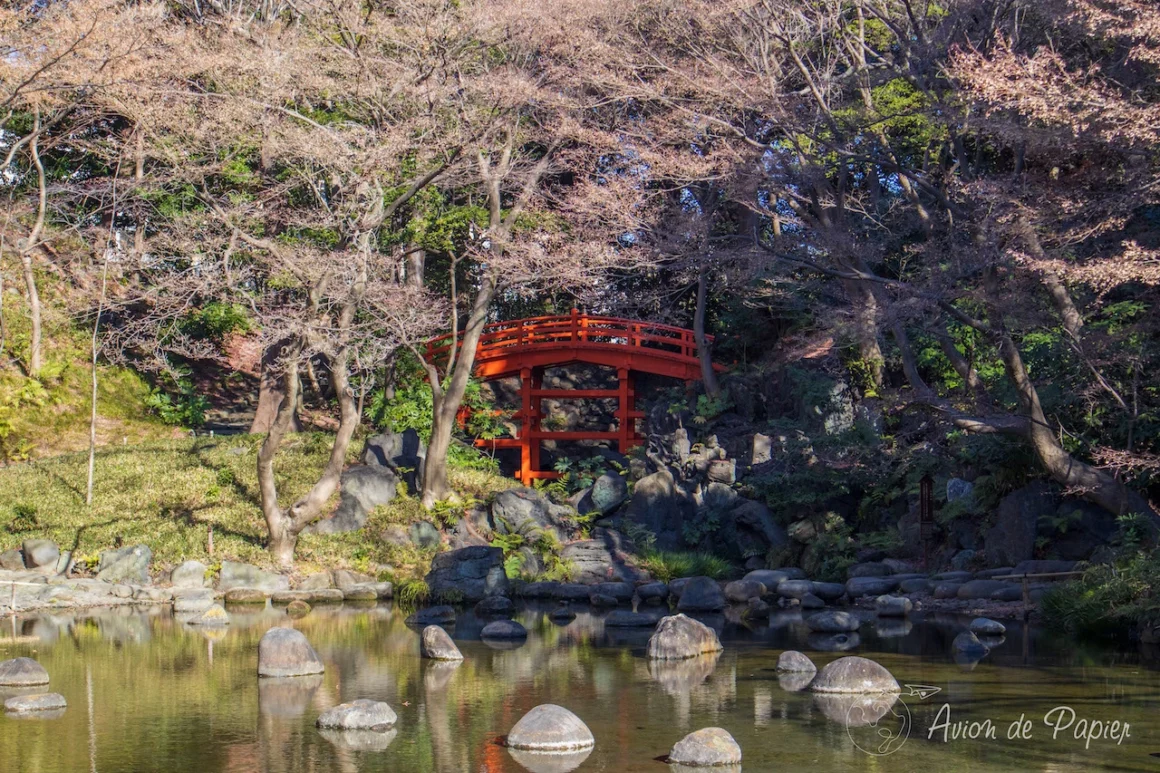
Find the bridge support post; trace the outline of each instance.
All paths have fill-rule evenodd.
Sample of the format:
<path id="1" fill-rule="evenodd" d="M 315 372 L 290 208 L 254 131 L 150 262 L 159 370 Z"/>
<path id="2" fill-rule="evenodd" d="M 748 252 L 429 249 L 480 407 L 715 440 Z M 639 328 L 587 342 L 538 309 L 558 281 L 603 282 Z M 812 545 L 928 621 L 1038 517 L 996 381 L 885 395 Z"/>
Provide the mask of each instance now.
<path id="1" fill-rule="evenodd" d="M 619 396 L 618 425 L 618 449 L 621 454 L 625 453 L 636 444 L 635 419 L 635 393 L 634 382 L 631 371 L 626 368 L 618 368 Z"/>
<path id="2" fill-rule="evenodd" d="M 538 435 L 541 425 L 542 397 L 532 393 L 542 387 L 543 368 L 521 368 L 520 375 L 521 407 L 519 437 L 521 454 L 521 461 L 519 479 L 525 485 L 530 485 L 535 472 L 539 471 L 540 463 L 540 439 Z"/>

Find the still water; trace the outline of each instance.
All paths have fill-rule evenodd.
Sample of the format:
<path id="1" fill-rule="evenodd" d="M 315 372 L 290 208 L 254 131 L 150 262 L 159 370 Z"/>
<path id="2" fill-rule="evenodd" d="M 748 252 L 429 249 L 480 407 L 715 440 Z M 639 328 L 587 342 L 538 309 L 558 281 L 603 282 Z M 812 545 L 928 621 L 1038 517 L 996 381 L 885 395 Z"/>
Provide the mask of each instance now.
<path id="1" fill-rule="evenodd" d="M 849 726 L 849 715 L 778 679 L 775 663 L 783 648 L 802 649 L 820 666 L 844 653 L 815 649 L 827 643 L 809 636 L 797 614 L 781 614 L 753 629 L 723 617 L 705 619 L 718 630 L 726 649 L 718 658 L 657 665 L 642 657 L 649 631 L 604 628 L 601 614 L 585 613 L 563 628 L 547 620 L 547 608 L 524 607 L 516 618 L 530 630 L 529 640 L 517 649 L 494 649 L 478 639 L 483 622 L 464 612 L 451 632 L 466 658 L 459 666 L 420 660 L 417 633 L 391 605 L 357 606 L 316 607 L 293 625 L 305 633 L 326 664 L 325 675 L 290 680 L 259 680 L 255 673 L 257 641 L 270 626 L 288 623 L 282 608 L 231 608 L 232 625 L 222 633 L 191 629 L 161 607 L 5 618 L 0 623 L 0 658 L 33 656 L 49 670 L 52 690 L 69 701 L 62 716 L 24 719 L 0 715 L 0 770 L 24 773 L 153 771 L 210 773 L 218 771 L 437 771 L 441 773 L 507 773 L 569 770 L 577 761 L 530 760 L 526 768 L 497 742 L 528 709 L 545 702 L 569 707 L 591 727 L 597 746 L 574 770 L 616 773 L 668 773 L 659 758 L 687 732 L 707 726 L 725 727 L 742 746 L 745 773 L 768 771 L 1086 771 L 1090 770 L 1159 771 L 1160 672 L 1134 652 L 1078 648 L 1074 643 L 1016 622 L 1009 625 L 1005 641 L 976 664 L 954 662 L 948 652 L 965 619 L 930 617 L 863 627 L 852 653 L 875 658 L 905 684 L 940 688 L 930 696 L 907 695 L 873 726 Z M 327 707 L 358 698 L 386 700 L 400 716 L 395 733 L 363 746 L 315 730 L 314 719 Z M 3 643 L 14 633 L 37 641 Z"/>

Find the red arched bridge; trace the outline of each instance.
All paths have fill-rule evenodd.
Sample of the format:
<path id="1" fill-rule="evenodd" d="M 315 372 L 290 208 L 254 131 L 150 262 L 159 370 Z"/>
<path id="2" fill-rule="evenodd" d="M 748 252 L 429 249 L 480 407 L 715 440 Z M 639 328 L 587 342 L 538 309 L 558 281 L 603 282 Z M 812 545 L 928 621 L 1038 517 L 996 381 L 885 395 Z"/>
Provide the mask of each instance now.
<path id="1" fill-rule="evenodd" d="M 477 441 L 477 446 L 521 449 L 520 480 L 527 485 L 535 478 L 557 478 L 558 472 L 540 470 L 540 443 L 545 440 L 565 441 L 608 440 L 616 442 L 621 453 L 644 442 L 636 430 L 636 422 L 644 413 L 635 409 L 634 373 L 648 373 L 690 381 L 702 377 L 694 331 L 662 324 L 584 314 L 575 309 L 568 315 L 546 316 L 496 322 L 485 326 L 476 354 L 474 376 L 486 381 L 518 375 L 521 380 L 521 407 L 514 417 L 521 425 L 516 437 Z M 552 431 L 541 429 L 542 399 L 617 399 L 618 428 L 614 431 L 579 430 L 571 431 Z M 593 364 L 617 369 L 618 389 L 545 389 L 542 384 L 544 369 L 576 362 Z M 427 360 L 437 362 L 446 358 L 452 346 L 451 333 L 427 342 Z"/>

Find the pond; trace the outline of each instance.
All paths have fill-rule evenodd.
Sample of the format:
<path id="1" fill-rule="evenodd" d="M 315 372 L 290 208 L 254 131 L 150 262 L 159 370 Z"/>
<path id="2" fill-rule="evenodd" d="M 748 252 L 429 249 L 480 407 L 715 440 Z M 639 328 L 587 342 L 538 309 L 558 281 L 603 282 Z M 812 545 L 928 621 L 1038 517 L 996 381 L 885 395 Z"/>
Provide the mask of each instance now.
<path id="1" fill-rule="evenodd" d="M 684 734 L 709 725 L 726 728 L 742 746 L 746 772 L 794 770 L 1040 771 L 1159 770 L 1156 712 L 1160 705 L 1160 675 L 1134 653 L 1086 648 L 1018 622 L 1010 623 L 1006 640 L 976 664 L 956 664 L 947 653 L 966 620 L 915 616 L 912 622 L 866 623 L 854 652 L 886 665 L 901 684 L 938 687 L 934 695 L 906 695 L 874 726 L 861 726 L 806 692 L 786 690 L 775 669 L 778 654 L 786 648 L 802 649 L 820 666 L 844 653 L 817 651 L 797 613 L 783 613 L 753 629 L 723 618 L 705 620 L 717 627 L 726 650 L 714 659 L 658 665 L 643 658 L 649 631 L 604 628 L 602 614 L 584 611 L 565 628 L 548 621 L 546 607 L 524 606 L 516 616 L 531 632 L 526 643 L 515 649 L 494 649 L 478 639 L 483 622 L 465 611 L 451 631 L 466 660 L 457 666 L 420 660 L 417 631 L 404 625 L 405 614 L 386 603 L 358 608 L 350 605 L 316 609 L 293 624 L 307 636 L 326 664 L 324 675 L 287 680 L 259 680 L 256 674 L 256 644 L 268 627 L 288 621 L 282 609 L 231 607 L 232 626 L 218 633 L 186 626 L 161 606 L 0 619 L 0 658 L 35 657 L 69 703 L 62 716 L 21 719 L 0 715 L 0 769 L 33 773 L 88 771 L 423 771 L 489 773 L 570 769 L 565 760 L 523 766 L 497 741 L 534 705 L 553 702 L 571 709 L 590 726 L 597 744 L 576 771 L 667 773 L 661 758 Z M 323 709 L 360 697 L 387 701 L 400 716 L 396 730 L 373 748 L 357 748 L 315 729 L 314 720 Z"/>

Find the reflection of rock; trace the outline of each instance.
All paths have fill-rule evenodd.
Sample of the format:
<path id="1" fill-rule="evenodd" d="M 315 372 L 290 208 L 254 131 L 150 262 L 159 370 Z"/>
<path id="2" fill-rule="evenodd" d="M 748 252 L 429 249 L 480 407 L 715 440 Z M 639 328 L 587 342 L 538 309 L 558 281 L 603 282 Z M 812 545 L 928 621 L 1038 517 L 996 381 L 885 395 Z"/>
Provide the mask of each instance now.
<path id="1" fill-rule="evenodd" d="M 805 623 L 812 631 L 824 633 L 856 632 L 860 626 L 860 621 L 856 616 L 844 611 L 836 610 L 832 611 L 821 612 L 811 615 L 805 619 Z"/>
<path id="2" fill-rule="evenodd" d="M 513 650 L 521 648 L 527 643 L 527 639 L 505 639 L 487 638 L 482 640 L 484 644 L 492 650 L 503 651 Z"/>
<path id="3" fill-rule="evenodd" d="M 783 690 L 791 692 L 798 692 L 806 689 L 814 677 L 814 673 L 790 672 L 786 672 L 778 674 L 778 681 L 779 685 Z"/>
<path id="4" fill-rule="evenodd" d="M 65 698 L 57 693 L 40 693 L 11 697 L 4 702 L 4 708 L 6 712 L 17 713 L 63 710 L 67 705 Z"/>
<path id="5" fill-rule="evenodd" d="M 675 696 L 685 694 L 703 683 L 713 672 L 720 656 L 719 651 L 714 653 L 676 661 L 648 660 L 649 675 L 669 694 Z"/>
<path id="6" fill-rule="evenodd" d="M 334 730 L 328 729 L 320 730 L 319 734 L 329 742 L 340 749 L 355 751 L 385 751 L 396 738 L 398 731 L 393 728 L 385 732 L 381 732 L 369 730 Z"/>
<path id="7" fill-rule="evenodd" d="M 970 660 L 978 660 L 985 656 L 988 652 L 987 648 L 974 633 L 967 631 L 959 634 L 952 643 L 952 648 L 956 657 L 960 656 Z"/>
<path id="8" fill-rule="evenodd" d="M 260 715 L 294 717 L 303 714 L 309 706 L 314 694 L 323 683 L 323 677 L 318 674 L 312 676 L 298 677 L 264 678 L 258 681 L 258 702 Z"/>
<path id="9" fill-rule="evenodd" d="M 897 694 L 867 695 L 843 694 L 819 694 L 815 693 L 813 697 L 814 702 L 824 716 L 831 720 L 847 727 L 864 727 L 875 723 L 887 714 L 898 699 Z"/>
<path id="10" fill-rule="evenodd" d="M 62 708 L 56 709 L 26 712 L 12 712 L 5 715 L 7 719 L 26 720 L 53 720 L 62 718 L 66 714 L 66 709 Z"/>
<path id="11" fill-rule="evenodd" d="M 576 752 L 538 752 L 513 748 L 508 750 L 511 758 L 530 773 L 569 773 L 579 767 L 592 752 L 591 748 Z"/>
<path id="12" fill-rule="evenodd" d="M 708 767 L 700 766 L 690 766 L 679 764 L 672 764 L 668 766 L 666 773 L 742 773 L 742 765 L 728 765 Z"/>
<path id="13" fill-rule="evenodd" d="M 903 618 L 881 618 L 876 621 L 874 627 L 876 635 L 882 638 L 887 638 L 902 637 L 908 635 L 911 631 L 913 626 L 910 620 Z"/>
<path id="14" fill-rule="evenodd" d="M 1001 645 L 1005 642 L 1005 636 L 999 635 L 995 636 L 979 635 L 978 640 L 986 647 L 988 651 L 992 650 Z"/>
<path id="15" fill-rule="evenodd" d="M 424 670 L 424 688 L 429 693 L 444 691 L 463 661 L 441 661 L 428 664 Z"/>
<path id="16" fill-rule="evenodd" d="M 810 648 L 819 651 L 836 652 L 852 650 L 861 644 L 860 636 L 857 632 L 832 634 L 811 633 L 806 640 Z"/>

